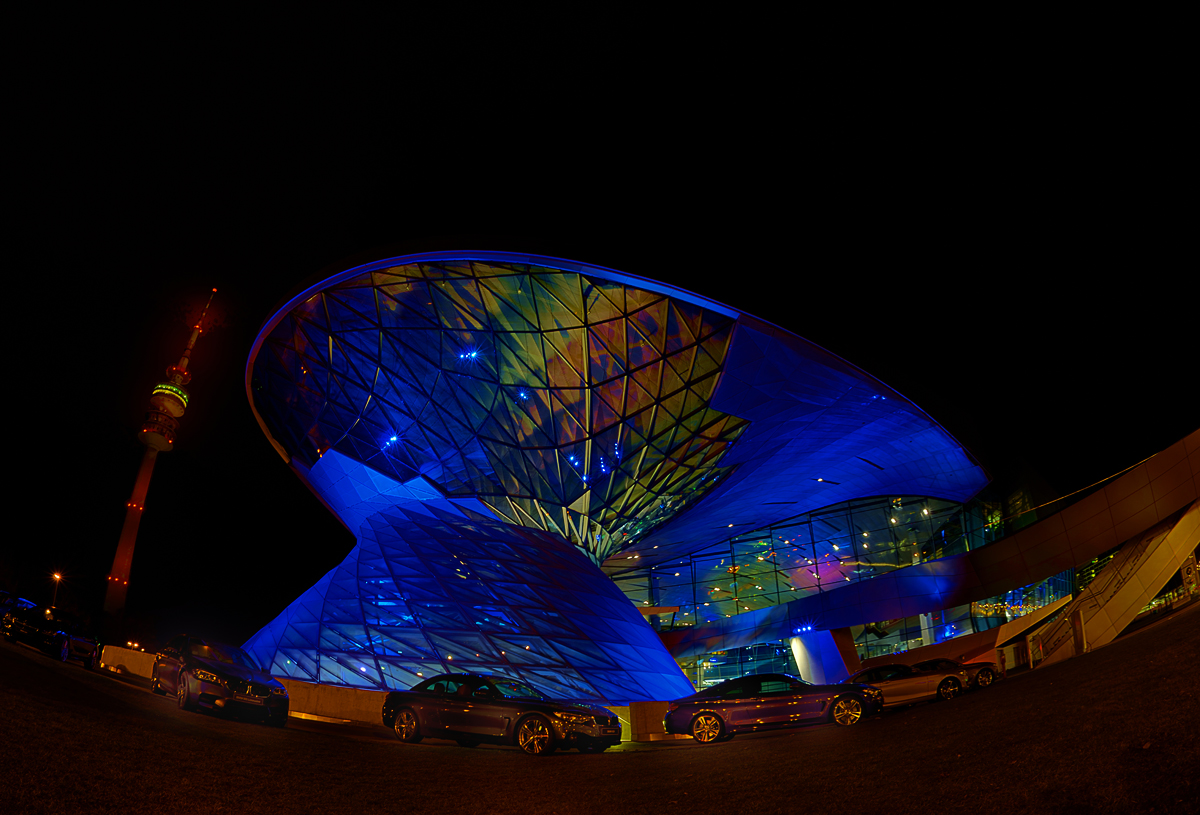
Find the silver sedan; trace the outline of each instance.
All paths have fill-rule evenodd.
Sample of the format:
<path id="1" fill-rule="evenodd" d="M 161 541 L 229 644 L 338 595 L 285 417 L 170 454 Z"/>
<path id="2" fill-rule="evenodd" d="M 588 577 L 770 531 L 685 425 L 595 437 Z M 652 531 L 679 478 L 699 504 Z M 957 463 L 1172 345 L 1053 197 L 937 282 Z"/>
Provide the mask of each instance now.
<path id="1" fill-rule="evenodd" d="M 939 668 L 931 670 L 920 670 L 915 667 L 901 664 L 889 664 L 867 668 L 853 674 L 846 680 L 846 684 L 870 685 L 884 691 L 884 708 L 931 699 L 949 700 L 960 694 L 969 684 L 967 672 L 959 668 L 948 670 Z"/>

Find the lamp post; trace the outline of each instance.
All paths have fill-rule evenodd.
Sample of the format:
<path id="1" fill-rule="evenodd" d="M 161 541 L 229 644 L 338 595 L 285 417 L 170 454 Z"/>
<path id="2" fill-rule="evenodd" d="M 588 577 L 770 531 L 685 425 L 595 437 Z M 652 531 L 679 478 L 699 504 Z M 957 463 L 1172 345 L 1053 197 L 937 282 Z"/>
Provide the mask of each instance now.
<path id="1" fill-rule="evenodd" d="M 51 607 L 55 607 L 58 588 L 61 580 L 61 573 L 55 573 L 52 575 L 55 582 L 55 586 L 52 599 Z"/>

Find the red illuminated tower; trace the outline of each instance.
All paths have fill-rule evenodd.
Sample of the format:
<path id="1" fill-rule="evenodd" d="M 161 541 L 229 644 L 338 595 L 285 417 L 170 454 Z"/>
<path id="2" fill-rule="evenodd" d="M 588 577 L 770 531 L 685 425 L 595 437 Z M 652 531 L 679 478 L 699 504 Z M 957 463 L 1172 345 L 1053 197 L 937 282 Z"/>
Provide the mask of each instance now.
<path id="1" fill-rule="evenodd" d="M 184 387 L 190 380 L 191 376 L 187 369 L 190 354 L 202 330 L 203 319 L 217 290 L 215 288 L 194 326 L 190 338 L 179 362 L 166 370 L 167 380 L 154 386 L 148 411 L 138 437 L 146 448 L 127 507 L 127 511 L 112 568 L 109 575 L 104 605 L 105 614 L 117 616 L 124 608 L 137 534 L 150 481 L 158 452 L 172 451 L 179 422 L 187 407 L 189 396 Z"/>

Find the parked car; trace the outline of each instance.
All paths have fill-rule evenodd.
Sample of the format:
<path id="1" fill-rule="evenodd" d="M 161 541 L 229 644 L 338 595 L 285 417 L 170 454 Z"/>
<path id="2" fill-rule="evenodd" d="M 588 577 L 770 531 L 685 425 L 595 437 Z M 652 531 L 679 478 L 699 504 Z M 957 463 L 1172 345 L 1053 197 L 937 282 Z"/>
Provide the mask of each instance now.
<path id="1" fill-rule="evenodd" d="M 247 653 L 235 646 L 190 635 L 178 635 L 156 654 L 151 677 L 151 690 L 157 694 L 174 693 L 180 709 L 192 711 L 202 707 L 260 719 L 273 726 L 282 727 L 286 725 L 289 709 L 289 695 L 283 684 L 261 669 Z"/>
<path id="2" fill-rule="evenodd" d="M 968 683 L 967 672 L 959 668 L 945 670 L 938 668 L 922 670 L 904 664 L 887 664 L 864 669 L 852 674 L 845 682 L 850 683 L 870 684 L 883 692 L 885 708 L 930 699 L 949 700 L 959 695 Z"/>
<path id="3" fill-rule="evenodd" d="M 924 671 L 931 670 L 962 671 L 966 673 L 968 678 L 967 688 L 987 688 L 1002 676 L 996 663 L 988 661 L 965 663 L 961 663 L 946 659 L 931 659 L 912 665 L 915 669 Z"/>
<path id="4" fill-rule="evenodd" d="M 663 723 L 667 733 L 690 734 L 697 742 L 708 743 L 728 740 L 738 733 L 811 724 L 831 721 L 842 726 L 853 725 L 882 708 L 884 696 L 879 690 L 864 684 L 813 685 L 800 678 L 784 674 L 757 674 L 729 680 L 670 703 Z"/>
<path id="5" fill-rule="evenodd" d="M 4 635 L 36 647 L 64 662 L 74 658 L 80 660 L 86 668 L 94 668 L 98 662 L 100 650 L 99 642 L 84 622 L 68 613 L 52 607 L 36 607 L 27 608 L 14 605 L 6 608 L 1 623 Z"/>
<path id="6" fill-rule="evenodd" d="M 604 708 L 551 700 L 524 682 L 502 677 L 472 674 L 443 674 L 422 681 L 408 691 L 393 691 L 387 695 L 382 710 L 383 724 L 394 730 L 401 742 L 416 743 L 426 737 L 456 740 L 461 746 L 474 747 L 484 742 L 503 745 L 514 744 L 529 755 L 547 755 L 559 748 L 575 748 L 583 752 L 600 752 L 621 742 L 621 729 L 618 717 Z"/>

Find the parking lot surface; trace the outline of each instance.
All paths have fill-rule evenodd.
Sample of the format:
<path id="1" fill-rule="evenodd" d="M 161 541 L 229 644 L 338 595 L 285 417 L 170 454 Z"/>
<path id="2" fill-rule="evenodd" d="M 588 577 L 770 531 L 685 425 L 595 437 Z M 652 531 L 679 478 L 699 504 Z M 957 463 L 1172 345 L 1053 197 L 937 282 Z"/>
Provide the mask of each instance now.
<path id="1" fill-rule="evenodd" d="M 700 745 L 688 741 L 626 744 L 595 756 L 571 752 L 531 758 L 510 747 L 463 748 L 445 740 L 403 745 L 382 725 L 342 725 L 292 718 L 283 730 L 209 714 L 181 712 L 173 699 L 151 695 L 145 681 L 63 664 L 23 645 L 0 642 L 0 773 L 0 812 L 170 812 L 356 813 L 372 812 L 505 813 L 817 812 L 822 813 L 1088 812 L 1200 813 L 1200 785 L 1195 770 L 1200 754 L 1200 603 L 1193 606 L 1085 656 L 1016 676 L 949 702 L 918 704 L 886 713 L 849 728 L 826 726 L 741 736 L 722 744 Z"/>

